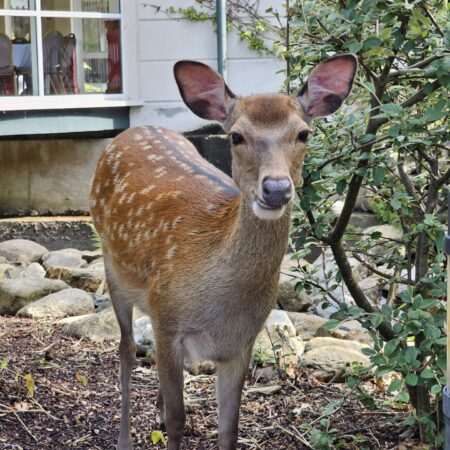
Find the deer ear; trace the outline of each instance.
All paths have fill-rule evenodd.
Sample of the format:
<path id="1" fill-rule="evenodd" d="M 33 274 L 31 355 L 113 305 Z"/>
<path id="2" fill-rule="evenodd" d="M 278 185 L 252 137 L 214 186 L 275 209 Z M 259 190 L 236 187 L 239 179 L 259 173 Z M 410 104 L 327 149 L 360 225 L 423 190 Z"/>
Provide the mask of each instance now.
<path id="1" fill-rule="evenodd" d="M 357 59 L 352 53 L 334 56 L 315 68 L 302 88 L 297 95 L 301 105 L 310 120 L 317 117 L 330 115 L 339 109 L 342 103 L 349 94 L 351 90 L 357 67 Z"/>
<path id="2" fill-rule="evenodd" d="M 195 114 L 204 119 L 215 120 L 222 122 L 227 118 L 230 108 L 231 101 L 236 97 L 224 82 L 222 76 L 205 64 L 198 62 L 185 60 L 177 62 L 174 67 L 174 76 L 183 99 L 185 103 Z"/>

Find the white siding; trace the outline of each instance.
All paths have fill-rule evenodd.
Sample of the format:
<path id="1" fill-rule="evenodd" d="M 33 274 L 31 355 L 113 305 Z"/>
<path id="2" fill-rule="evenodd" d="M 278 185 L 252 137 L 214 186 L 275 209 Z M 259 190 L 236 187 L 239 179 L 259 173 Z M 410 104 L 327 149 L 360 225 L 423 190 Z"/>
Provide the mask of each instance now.
<path id="1" fill-rule="evenodd" d="M 216 34 L 210 22 L 193 22 L 182 18 L 176 14 L 169 17 L 163 12 L 158 12 L 150 5 L 160 5 L 162 9 L 169 6 L 186 8 L 191 5 L 201 9 L 193 0 L 152 0 L 152 1 L 138 1 L 138 69 L 136 73 L 140 97 L 143 101 L 143 106 L 131 108 L 131 126 L 154 125 L 163 126 L 180 131 L 192 130 L 210 123 L 197 117 L 182 103 L 173 75 L 173 66 L 176 61 L 182 59 L 199 60 L 215 68 L 217 67 L 217 51 Z M 240 95 L 247 95 L 253 93 L 279 91 L 284 77 L 282 73 L 276 73 L 285 66 L 282 61 L 267 57 L 263 57 L 248 49 L 246 43 L 241 42 L 236 33 L 232 32 L 228 34 L 228 84 L 233 92 Z M 270 6 L 281 8 L 281 0 L 260 0 L 259 5 L 261 13 Z"/>

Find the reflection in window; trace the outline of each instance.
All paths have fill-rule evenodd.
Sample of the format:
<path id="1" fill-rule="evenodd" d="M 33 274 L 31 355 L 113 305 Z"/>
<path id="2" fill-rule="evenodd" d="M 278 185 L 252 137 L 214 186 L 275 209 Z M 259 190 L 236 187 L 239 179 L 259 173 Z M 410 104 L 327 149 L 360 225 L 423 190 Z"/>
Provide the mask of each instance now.
<path id="1" fill-rule="evenodd" d="M 122 93 L 122 84 L 120 46 L 120 20 L 94 19 L 44 18 L 42 23 L 44 68 L 44 93 L 52 95 L 87 93 Z"/>
<path id="2" fill-rule="evenodd" d="M 120 0 L 41 0 L 41 9 L 51 11 L 71 11 L 86 12 L 109 13 L 120 13 Z"/>
<path id="3" fill-rule="evenodd" d="M 34 0 L 0 0 L 0 8 L 2 9 L 23 10 L 28 10 L 32 8 L 34 9 Z"/>
<path id="4" fill-rule="evenodd" d="M 33 71 L 32 55 L 34 44 L 30 38 L 35 34 L 31 31 L 35 23 L 34 18 L 26 17 L 4 16 L 0 18 L 0 96 L 27 95 L 33 94 Z M 38 85 L 35 81 L 34 86 Z M 36 79 L 36 73 L 34 77 Z"/>

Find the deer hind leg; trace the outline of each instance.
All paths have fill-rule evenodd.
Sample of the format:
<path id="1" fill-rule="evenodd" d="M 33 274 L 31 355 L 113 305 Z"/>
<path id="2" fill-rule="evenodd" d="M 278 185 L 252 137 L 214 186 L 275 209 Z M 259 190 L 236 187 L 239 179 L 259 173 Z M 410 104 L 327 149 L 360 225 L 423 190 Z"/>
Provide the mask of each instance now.
<path id="1" fill-rule="evenodd" d="M 162 431 L 166 431 L 165 422 L 165 413 L 164 402 L 164 398 L 161 386 L 160 386 L 158 390 L 157 399 L 157 406 L 159 410 L 160 418 L 160 428 Z"/>
<path id="2" fill-rule="evenodd" d="M 217 392 L 219 415 L 219 425 L 218 429 L 219 439 L 219 450 L 233 450 L 237 449 L 238 430 L 239 412 L 241 400 L 241 396 L 244 383 L 248 370 L 251 353 L 252 345 L 242 350 L 242 352 L 233 359 L 225 362 L 218 362 L 217 367 Z"/>
<path id="3" fill-rule="evenodd" d="M 172 340 L 168 339 L 159 339 L 156 337 L 156 359 L 160 385 L 157 402 L 160 409 L 160 416 L 161 424 L 164 424 L 168 437 L 168 450 L 179 450 L 181 447 L 181 442 L 185 424 L 185 413 L 183 395 L 184 382 L 183 373 L 183 355 L 181 351 L 174 348 Z"/>
<path id="4" fill-rule="evenodd" d="M 133 325 L 132 320 L 133 304 L 124 294 L 118 286 L 112 271 L 107 269 L 106 272 L 109 290 L 112 302 L 121 331 L 121 338 L 119 346 L 120 362 L 120 379 L 122 394 L 120 432 L 117 447 L 118 450 L 131 450 L 133 447 L 130 430 L 130 392 L 131 372 L 135 363 L 136 347 L 133 334 Z"/>

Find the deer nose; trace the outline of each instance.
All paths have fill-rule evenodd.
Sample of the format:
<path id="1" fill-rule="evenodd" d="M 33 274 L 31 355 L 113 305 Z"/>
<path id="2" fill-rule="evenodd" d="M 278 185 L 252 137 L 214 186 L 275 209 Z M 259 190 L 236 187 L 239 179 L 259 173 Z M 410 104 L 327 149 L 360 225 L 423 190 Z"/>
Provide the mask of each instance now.
<path id="1" fill-rule="evenodd" d="M 286 177 L 275 179 L 266 177 L 263 181 L 262 189 L 262 193 L 263 199 L 265 203 L 272 207 L 280 207 L 286 204 L 291 200 L 292 194 L 292 187 L 290 179 Z"/>

